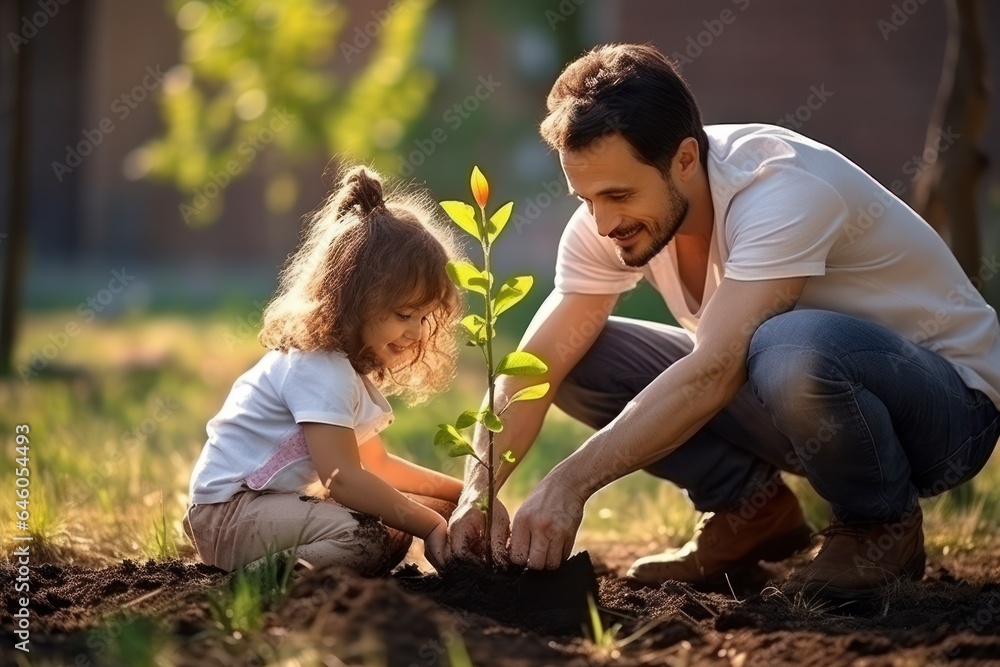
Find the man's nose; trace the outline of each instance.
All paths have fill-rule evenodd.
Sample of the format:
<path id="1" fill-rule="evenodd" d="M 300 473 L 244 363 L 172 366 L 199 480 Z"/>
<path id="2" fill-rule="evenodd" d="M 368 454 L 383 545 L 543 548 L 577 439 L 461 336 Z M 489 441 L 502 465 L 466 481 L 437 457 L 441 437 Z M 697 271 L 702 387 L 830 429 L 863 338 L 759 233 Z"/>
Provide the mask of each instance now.
<path id="1" fill-rule="evenodd" d="M 612 231 L 618 227 L 620 220 L 608 207 L 595 204 L 592 213 L 596 221 L 598 233 L 603 237 L 607 237 Z"/>

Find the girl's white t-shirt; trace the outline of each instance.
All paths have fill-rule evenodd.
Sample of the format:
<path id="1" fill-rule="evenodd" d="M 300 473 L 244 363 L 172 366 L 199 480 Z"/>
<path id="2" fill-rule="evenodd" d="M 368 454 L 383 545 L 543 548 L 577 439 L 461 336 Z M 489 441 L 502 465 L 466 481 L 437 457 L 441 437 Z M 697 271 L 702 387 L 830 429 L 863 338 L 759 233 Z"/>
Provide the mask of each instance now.
<path id="1" fill-rule="evenodd" d="M 705 306 L 724 278 L 747 281 L 809 276 L 796 307 L 830 310 L 880 324 L 916 344 L 939 353 L 952 364 L 967 386 L 982 391 L 1000 408 L 1000 327 L 995 310 L 983 299 L 938 233 L 903 201 L 844 156 L 822 144 L 784 128 L 762 124 L 705 126 L 709 141 L 707 167 L 715 218 L 703 299 L 698 305 L 679 280 L 675 244 L 671 243 L 642 268 L 631 268 L 619 261 L 613 240 L 598 235 L 594 219 L 582 205 L 568 223 L 560 240 L 554 288 L 562 293 L 617 294 L 633 289 L 644 277 L 661 293 L 674 318 L 694 338 Z M 984 258 L 978 277 L 985 282 L 997 274 L 1000 264 L 995 257 Z M 892 185 L 900 193 L 905 185 L 898 181 Z"/>
<path id="2" fill-rule="evenodd" d="M 305 422 L 323 423 L 353 429 L 359 446 L 393 422 L 391 406 L 367 377 L 359 374 L 341 352 L 290 350 L 286 352 L 270 351 L 252 368 L 237 379 L 221 410 L 207 425 L 208 439 L 193 470 L 190 485 L 191 504 L 223 503 L 240 491 L 248 489 L 323 495 L 325 491 L 312 464 L 301 424 Z"/>

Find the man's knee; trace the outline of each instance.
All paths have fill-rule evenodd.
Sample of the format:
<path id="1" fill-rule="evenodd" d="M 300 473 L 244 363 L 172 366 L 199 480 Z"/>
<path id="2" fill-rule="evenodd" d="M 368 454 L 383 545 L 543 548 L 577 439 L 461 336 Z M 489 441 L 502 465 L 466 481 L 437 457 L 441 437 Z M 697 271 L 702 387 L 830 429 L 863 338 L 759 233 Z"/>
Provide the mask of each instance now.
<path id="1" fill-rule="evenodd" d="M 790 311 L 770 318 L 758 326 L 751 338 L 748 354 L 750 358 L 776 347 L 795 343 L 795 337 L 793 331 L 800 318 L 802 313 L 807 311 Z"/>
<path id="2" fill-rule="evenodd" d="M 758 328 L 751 340 L 747 363 L 748 379 L 756 397 L 772 414 L 777 411 L 795 414 L 817 395 L 819 387 L 823 380 L 835 374 L 821 340 L 809 333 L 820 326 L 812 311 L 792 311 L 769 319 Z M 805 322 L 806 317 L 812 317 L 812 322 Z"/>

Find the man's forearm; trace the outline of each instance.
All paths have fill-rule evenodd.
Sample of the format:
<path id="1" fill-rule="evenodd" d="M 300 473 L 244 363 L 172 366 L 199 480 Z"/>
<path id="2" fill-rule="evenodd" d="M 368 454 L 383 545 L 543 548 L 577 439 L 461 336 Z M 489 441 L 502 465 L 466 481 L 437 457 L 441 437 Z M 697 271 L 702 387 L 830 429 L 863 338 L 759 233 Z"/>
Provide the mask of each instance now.
<path id="1" fill-rule="evenodd" d="M 704 385 L 702 366 L 693 355 L 678 361 L 633 399 L 615 419 L 585 442 L 577 451 L 553 468 L 549 474 L 576 491 L 584 501 L 606 485 L 624 476 L 649 465 L 674 451 L 696 433 L 729 402 L 745 381 L 745 374 L 735 374 Z"/>

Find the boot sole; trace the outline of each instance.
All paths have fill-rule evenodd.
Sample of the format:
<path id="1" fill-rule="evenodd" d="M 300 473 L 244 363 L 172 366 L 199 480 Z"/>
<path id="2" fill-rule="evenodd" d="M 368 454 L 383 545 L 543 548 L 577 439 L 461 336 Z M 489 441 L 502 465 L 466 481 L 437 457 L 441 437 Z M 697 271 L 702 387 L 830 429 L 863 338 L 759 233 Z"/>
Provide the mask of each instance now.
<path id="1" fill-rule="evenodd" d="M 709 585 L 724 583 L 727 574 L 731 577 L 740 575 L 756 567 L 760 561 L 775 562 L 784 560 L 811 547 L 813 531 L 808 525 L 804 524 L 791 531 L 771 540 L 752 551 L 739 563 L 731 568 L 704 580 L 704 584 Z"/>
<path id="2" fill-rule="evenodd" d="M 847 600 L 864 600 L 876 596 L 888 583 L 871 588 L 863 589 L 850 589 L 827 585 L 815 585 L 811 587 L 807 583 L 803 588 L 803 592 L 816 597 L 833 598 Z M 902 569 L 900 575 L 895 579 L 900 580 L 919 581 L 923 579 L 926 562 L 926 554 L 922 552 L 912 557 Z M 814 592 L 809 588 L 816 588 Z"/>

